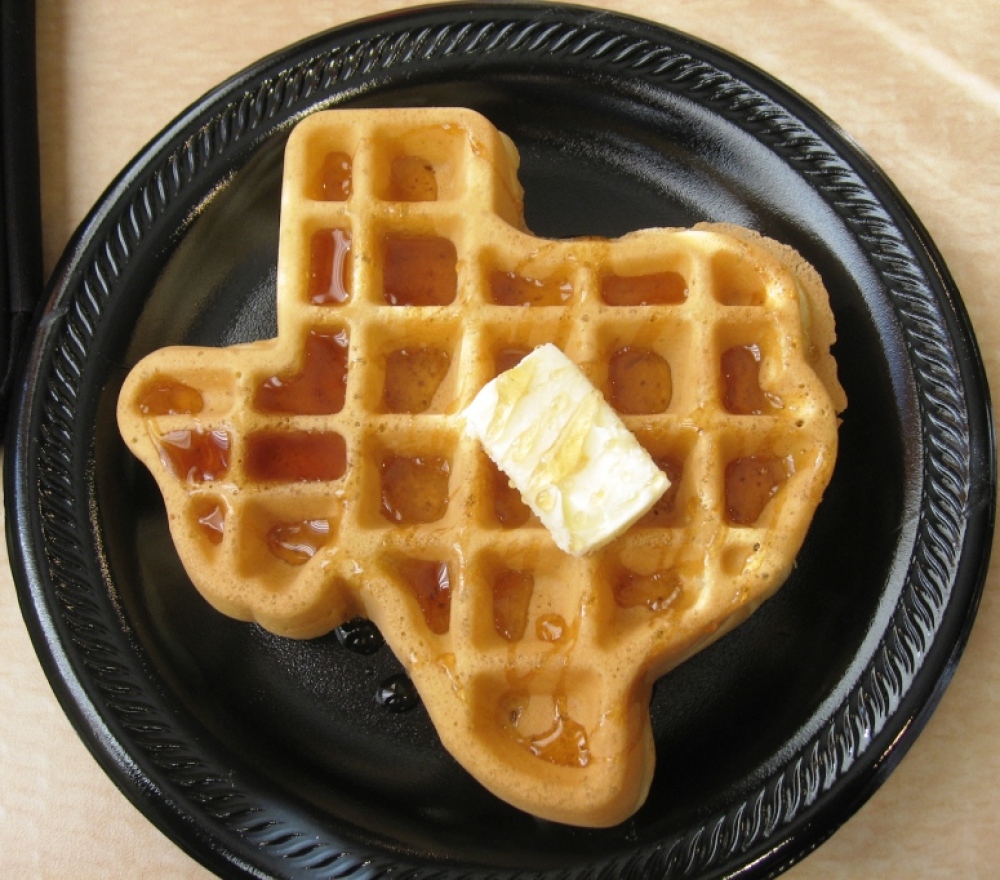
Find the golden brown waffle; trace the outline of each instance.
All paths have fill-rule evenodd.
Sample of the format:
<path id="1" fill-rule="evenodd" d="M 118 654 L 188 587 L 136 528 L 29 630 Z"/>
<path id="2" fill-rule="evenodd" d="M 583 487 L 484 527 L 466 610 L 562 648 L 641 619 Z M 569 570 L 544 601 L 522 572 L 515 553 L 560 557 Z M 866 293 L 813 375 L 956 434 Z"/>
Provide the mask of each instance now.
<path id="1" fill-rule="evenodd" d="M 538 816 L 583 826 L 617 824 L 642 805 L 655 763 L 647 701 L 653 680 L 742 621 L 785 580 L 831 473 L 837 448 L 837 413 L 846 405 L 832 358 L 833 320 L 820 278 L 793 251 L 740 229 L 718 226 L 636 232 L 619 240 L 542 241 L 525 232 L 515 146 L 477 113 L 453 109 L 321 112 L 298 124 L 286 152 L 279 253 L 278 338 L 224 349 L 168 348 L 137 364 L 121 391 L 118 414 L 122 437 L 154 475 L 164 495 L 174 542 L 193 583 L 219 611 L 291 637 L 317 637 L 357 614 L 372 618 L 412 678 L 447 750 L 481 782 L 502 798 Z M 460 413 L 487 381 L 545 341 L 554 343 L 579 365 L 673 482 L 663 499 L 633 527 L 599 551 L 578 559 L 560 551 L 463 427 Z"/>

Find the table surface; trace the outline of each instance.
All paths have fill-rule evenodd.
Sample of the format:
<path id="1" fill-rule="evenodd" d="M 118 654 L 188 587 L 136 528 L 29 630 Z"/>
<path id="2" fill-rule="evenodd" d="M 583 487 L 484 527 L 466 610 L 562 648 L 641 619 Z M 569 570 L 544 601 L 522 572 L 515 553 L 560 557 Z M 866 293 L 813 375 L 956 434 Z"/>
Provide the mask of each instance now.
<path id="1" fill-rule="evenodd" d="M 733 52 L 785 82 L 839 123 L 893 180 L 928 228 L 958 284 L 977 333 L 992 387 L 1000 387 L 1000 297 L 994 294 L 1000 263 L 991 219 L 1000 205 L 1000 41 L 1000 4 L 971 0 L 894 2 L 871 0 L 623 0 L 599 5 L 671 25 Z M 203 93 L 258 58 L 314 33 L 351 19 L 417 4 L 390 0 L 326 0 L 297 4 L 204 0 L 38 0 L 38 68 L 45 269 L 49 274 L 72 232 L 113 177 L 150 138 Z M 922 735 L 883 787 L 831 839 L 785 875 L 796 880 L 890 877 L 924 878 L 995 877 L 1000 857 L 1000 617 L 998 564 L 991 565 L 979 616 L 956 675 Z M 0 876 L 205 878 L 209 873 L 166 838 L 123 797 L 76 737 L 42 674 L 18 609 L 7 557 L 0 564 L 0 633 L 4 670 L 0 680 Z"/>

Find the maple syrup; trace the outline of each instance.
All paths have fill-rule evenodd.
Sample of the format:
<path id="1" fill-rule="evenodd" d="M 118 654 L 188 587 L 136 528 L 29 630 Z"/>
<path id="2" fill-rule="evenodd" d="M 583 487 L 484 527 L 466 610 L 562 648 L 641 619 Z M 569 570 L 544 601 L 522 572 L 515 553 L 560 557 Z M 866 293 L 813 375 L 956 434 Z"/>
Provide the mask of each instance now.
<path id="1" fill-rule="evenodd" d="M 326 519 L 312 519 L 294 522 L 278 523 L 269 530 L 266 539 L 267 547 L 273 555 L 292 566 L 301 566 L 310 560 L 327 542 L 330 536 L 330 522 Z"/>
<path id="2" fill-rule="evenodd" d="M 395 567 L 415 596 L 428 627 L 435 634 L 442 635 L 448 632 L 450 620 L 451 587 L 448 563 L 408 558 L 395 561 Z"/>
<path id="3" fill-rule="evenodd" d="M 727 519 L 735 525 L 752 525 L 756 523 L 770 499 L 777 493 L 789 476 L 788 466 L 785 460 L 771 455 L 753 455 L 732 460 L 727 466 L 725 473 L 725 502 Z"/>
<path id="4" fill-rule="evenodd" d="M 422 413 L 429 409 L 440 385 L 448 371 L 451 359 L 448 352 L 433 347 L 420 346 L 393 351 L 387 358 L 382 404 L 385 411 L 395 413 Z"/>
<path id="5" fill-rule="evenodd" d="M 539 733 L 524 734 L 519 731 L 518 726 L 524 712 L 527 696 L 511 695 L 501 708 L 503 722 L 518 743 L 535 756 L 559 766 L 583 768 L 589 765 L 591 758 L 587 733 L 584 727 L 570 716 L 566 708 L 565 696 L 556 696 L 553 701 L 551 726 Z"/>
<path id="6" fill-rule="evenodd" d="M 258 482 L 323 482 L 339 479 L 345 472 L 347 463 L 346 442 L 340 434 L 329 432 L 291 432 L 261 431 L 251 434 L 247 439 L 245 469 L 250 480 Z"/>
<path id="7" fill-rule="evenodd" d="M 230 435 L 225 429 L 207 430 L 196 428 L 170 431 L 158 438 L 161 457 L 177 477 L 190 483 L 197 483 L 213 481 L 222 478 L 228 470 L 230 451 Z"/>
<path id="8" fill-rule="evenodd" d="M 666 412 L 672 397 L 672 382 L 670 366 L 662 356 L 648 348 L 625 346 L 612 353 L 609 364 L 610 403 L 621 414 L 656 414 Z"/>
<path id="9" fill-rule="evenodd" d="M 363 617 L 355 617 L 338 626 L 335 630 L 335 636 L 338 642 L 346 649 L 362 655 L 371 655 L 377 652 L 384 644 L 384 637 L 373 622 Z"/>
<path id="10" fill-rule="evenodd" d="M 454 244 L 447 238 L 424 235 L 390 235 L 383 236 L 383 296 L 388 304 L 398 306 L 424 306 L 447 305 L 454 301 L 457 291 L 457 254 Z"/>
<path id="11" fill-rule="evenodd" d="M 683 460 L 667 456 L 653 458 L 656 467 L 668 477 L 670 484 L 668 488 L 652 507 L 636 524 L 640 527 L 676 527 L 683 524 L 682 509 L 676 504 L 683 471 Z"/>
<path id="12" fill-rule="evenodd" d="M 410 202 L 425 201 L 435 201 L 438 197 L 437 179 L 432 164 L 425 159 L 417 156 L 405 155 L 394 158 L 391 164 L 390 175 L 389 200 Z"/>
<path id="13" fill-rule="evenodd" d="M 434 456 L 408 457 L 389 453 L 381 462 L 381 513 L 388 521 L 400 524 L 414 524 L 434 522 L 442 518 L 448 510 L 450 463 L 446 458 Z"/>
<path id="14" fill-rule="evenodd" d="M 218 498 L 203 496 L 194 499 L 192 503 L 191 514 L 200 533 L 213 545 L 220 545 L 224 539 L 226 511 L 224 504 Z"/>
<path id="15" fill-rule="evenodd" d="M 584 768 L 590 763 L 590 755 L 588 739 L 585 728 L 566 713 L 563 701 L 556 701 L 552 727 L 544 733 L 528 738 L 527 745 L 531 753 L 555 765 Z"/>
<path id="16" fill-rule="evenodd" d="M 721 368 L 723 387 L 723 403 L 726 410 L 734 414 L 753 415 L 767 414 L 781 407 L 780 398 L 763 390 L 760 385 L 761 352 L 756 344 L 732 346 L 724 352 L 721 359 Z"/>
<path id="17" fill-rule="evenodd" d="M 643 606 L 654 612 L 661 612 L 669 609 L 680 610 L 689 606 L 691 601 L 685 601 L 685 591 L 677 572 L 668 569 L 655 571 L 647 575 L 641 575 L 626 569 L 613 585 L 613 593 L 616 604 L 623 608 Z"/>
<path id="18" fill-rule="evenodd" d="M 494 375 L 498 375 L 518 365 L 524 357 L 531 353 L 532 349 L 527 347 L 521 347 L 509 346 L 496 351 L 494 357 Z"/>
<path id="19" fill-rule="evenodd" d="M 185 384 L 170 378 L 162 378 L 148 384 L 139 395 L 137 406 L 142 415 L 157 416 L 180 414 L 196 414 L 202 411 L 204 404 L 203 397 L 199 391 Z"/>
<path id="20" fill-rule="evenodd" d="M 504 639 L 511 642 L 519 642 L 523 637 L 526 629 L 530 603 L 534 587 L 534 575 L 529 571 L 522 571 L 504 568 L 494 577 L 492 586 L 493 598 L 493 618 L 495 631 Z"/>
<path id="21" fill-rule="evenodd" d="M 565 304 L 572 296 L 573 289 L 571 283 L 563 278 L 536 279 L 521 276 L 513 272 L 505 272 L 497 270 L 490 274 L 490 287 L 492 299 L 495 304 L 505 306 L 556 306 Z"/>
<path id="22" fill-rule="evenodd" d="M 601 280 L 601 296 L 606 304 L 616 306 L 637 306 L 674 304 L 683 303 L 687 297 L 687 281 L 679 272 L 666 271 L 635 276 L 621 276 L 614 274 L 605 275 Z"/>
<path id="23" fill-rule="evenodd" d="M 487 466 L 491 472 L 491 484 L 494 515 L 498 524 L 502 527 L 508 529 L 523 526 L 529 519 L 531 515 L 531 509 L 523 501 L 519 491 L 511 485 L 509 477 L 498 468 L 493 462 L 489 461 Z"/>
<path id="24" fill-rule="evenodd" d="M 566 622 L 562 616 L 557 614 L 546 614 L 541 616 L 536 620 L 535 631 L 536 636 L 540 641 L 551 642 L 556 642 L 562 639 L 567 627 Z"/>
<path id="25" fill-rule="evenodd" d="M 327 154 L 321 165 L 315 181 L 314 195 L 318 200 L 327 201 L 345 201 L 350 198 L 352 190 L 351 174 L 352 170 L 352 159 L 347 153 L 335 151 Z"/>
<path id="26" fill-rule="evenodd" d="M 323 332 L 314 330 L 309 332 L 305 342 L 303 363 L 300 372 L 287 376 L 274 375 L 260 383 L 256 389 L 253 406 L 260 412 L 311 415 L 335 414 L 344 406 L 348 360 L 348 336 L 346 330 L 335 332 Z"/>
<path id="27" fill-rule="evenodd" d="M 339 305 L 345 303 L 350 298 L 352 286 L 352 241 L 350 232 L 340 229 L 323 229 L 314 233 L 311 240 L 308 292 L 309 301 L 314 305 Z"/>
<path id="28" fill-rule="evenodd" d="M 376 693 L 376 703 L 394 713 L 401 713 L 409 711 L 416 707 L 420 701 L 418 691 L 410 678 L 404 673 L 398 673 L 384 680 L 380 685 Z"/>

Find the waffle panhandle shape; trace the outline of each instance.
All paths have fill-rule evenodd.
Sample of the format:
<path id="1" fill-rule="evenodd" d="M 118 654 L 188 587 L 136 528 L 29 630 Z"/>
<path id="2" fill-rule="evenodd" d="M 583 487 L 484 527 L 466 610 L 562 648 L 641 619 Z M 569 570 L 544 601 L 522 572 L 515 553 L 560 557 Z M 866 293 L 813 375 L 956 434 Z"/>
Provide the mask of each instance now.
<path id="1" fill-rule="evenodd" d="M 791 250 L 745 230 L 717 225 L 639 231 L 617 239 L 541 240 L 526 232 L 515 145 L 479 115 L 462 109 L 323 111 L 302 121 L 290 136 L 285 157 L 277 284 L 278 338 L 223 349 L 175 347 L 153 352 L 133 368 L 121 392 L 117 416 L 125 443 L 153 474 L 163 494 L 173 540 L 193 584 L 217 610 L 289 637 L 318 637 L 357 615 L 370 617 L 411 676 L 446 748 L 480 782 L 504 800 L 539 817 L 585 826 L 616 825 L 642 805 L 653 775 L 654 749 L 648 706 L 653 681 L 742 621 L 785 581 L 835 464 L 838 414 L 846 404 L 829 351 L 835 333 L 827 296 L 816 273 Z M 605 395 L 673 484 L 662 500 L 624 534 L 581 558 L 561 552 L 464 427 L 460 414 L 484 384 L 543 342 L 558 345 Z"/>

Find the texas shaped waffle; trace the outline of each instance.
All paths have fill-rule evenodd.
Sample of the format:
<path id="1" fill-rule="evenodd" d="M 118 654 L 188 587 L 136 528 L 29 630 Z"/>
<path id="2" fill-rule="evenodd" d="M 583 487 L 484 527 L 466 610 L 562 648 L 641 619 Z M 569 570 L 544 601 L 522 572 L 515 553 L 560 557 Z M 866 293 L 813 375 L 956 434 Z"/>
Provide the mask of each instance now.
<path id="1" fill-rule="evenodd" d="M 830 352 L 835 333 L 827 295 L 816 273 L 791 250 L 740 228 L 716 225 L 639 231 L 617 239 L 542 240 L 526 231 L 515 146 L 480 115 L 460 108 L 320 111 L 298 124 L 286 147 L 277 278 L 277 338 L 224 348 L 173 347 L 151 353 L 131 370 L 119 397 L 120 433 L 162 489 L 175 546 L 194 585 L 218 611 L 295 639 L 318 636 L 359 615 L 372 619 L 411 677 L 447 750 L 480 782 L 504 800 L 539 817 L 585 826 L 612 826 L 630 816 L 646 798 L 655 760 L 648 706 L 654 680 L 741 622 L 786 580 L 837 457 L 837 413 L 847 405 Z M 554 343 L 579 365 L 670 479 L 672 487 L 640 521 L 599 551 L 580 557 L 563 553 L 463 426 L 461 413 L 484 384 L 542 343 Z"/>

